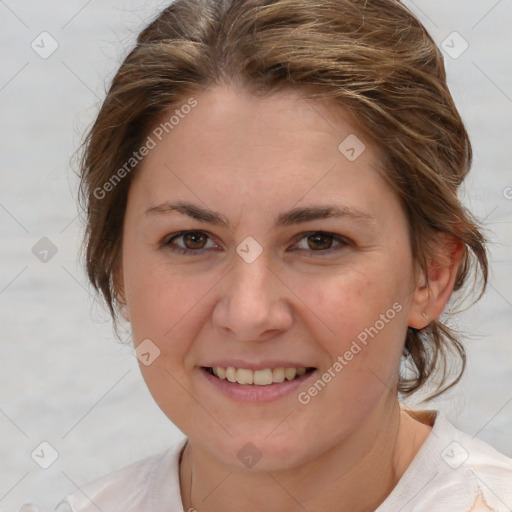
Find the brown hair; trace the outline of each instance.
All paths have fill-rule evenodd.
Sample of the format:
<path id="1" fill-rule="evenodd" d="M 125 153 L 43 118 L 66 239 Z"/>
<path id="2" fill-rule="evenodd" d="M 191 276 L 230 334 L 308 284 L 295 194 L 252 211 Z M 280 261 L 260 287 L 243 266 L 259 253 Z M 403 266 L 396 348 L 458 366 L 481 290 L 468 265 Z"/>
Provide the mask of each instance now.
<path id="1" fill-rule="evenodd" d="M 426 272 L 434 241 L 439 234 L 449 234 L 464 243 L 464 256 L 459 268 L 454 290 L 459 291 L 472 272 L 482 269 L 481 296 L 487 283 L 488 266 L 484 239 L 476 223 L 457 198 L 457 190 L 470 168 L 472 152 L 467 133 L 448 89 L 442 55 L 427 31 L 411 12 L 394 0 L 176 0 L 139 34 L 135 48 L 128 54 L 114 78 L 100 111 L 84 142 L 81 166 L 80 201 L 88 213 L 84 243 L 87 273 L 93 287 L 103 295 L 116 325 L 116 303 L 120 303 L 114 275 L 120 263 L 123 222 L 129 186 L 137 166 L 127 170 L 126 163 L 143 143 L 150 129 L 164 113 L 191 95 L 216 85 L 236 83 L 261 96 L 292 87 L 308 98 L 336 102 L 351 116 L 358 127 L 383 153 L 382 172 L 401 200 L 408 217 L 412 250 L 418 268 Z M 408 328 L 404 350 L 412 361 L 413 373 L 400 378 L 398 392 L 408 395 L 419 389 L 437 369 L 442 377 L 433 396 L 437 396 L 460 380 L 466 361 L 464 349 L 453 330 L 439 321 L 432 321 L 425 329 Z M 448 355 L 454 352 L 461 367 L 449 380 Z"/>

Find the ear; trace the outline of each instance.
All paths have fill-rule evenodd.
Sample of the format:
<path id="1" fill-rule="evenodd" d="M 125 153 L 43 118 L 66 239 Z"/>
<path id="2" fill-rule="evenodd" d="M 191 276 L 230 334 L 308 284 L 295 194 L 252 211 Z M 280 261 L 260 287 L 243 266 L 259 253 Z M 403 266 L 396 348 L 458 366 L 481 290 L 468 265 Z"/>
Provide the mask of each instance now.
<path id="1" fill-rule="evenodd" d="M 452 293 L 458 270 L 464 251 L 464 243 L 451 235 L 441 234 L 434 248 L 434 254 L 428 262 L 428 278 L 422 271 L 413 295 L 408 321 L 409 326 L 417 329 L 421 329 L 427 326 L 432 320 L 436 320 L 442 313 Z"/>

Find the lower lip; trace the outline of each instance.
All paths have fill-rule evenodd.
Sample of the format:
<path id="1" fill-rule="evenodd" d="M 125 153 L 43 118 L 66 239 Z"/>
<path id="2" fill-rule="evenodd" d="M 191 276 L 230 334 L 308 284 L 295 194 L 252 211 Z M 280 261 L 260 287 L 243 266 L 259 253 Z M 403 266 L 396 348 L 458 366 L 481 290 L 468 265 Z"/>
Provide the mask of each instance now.
<path id="1" fill-rule="evenodd" d="M 232 399 L 245 402 L 256 402 L 261 403 L 274 401 L 284 397 L 292 393 L 307 380 L 311 378 L 316 372 L 316 370 L 312 371 L 290 381 L 286 381 L 262 386 L 258 385 L 244 385 L 230 382 L 226 379 L 222 380 L 212 375 L 206 369 L 198 368 L 203 377 L 220 392 Z"/>

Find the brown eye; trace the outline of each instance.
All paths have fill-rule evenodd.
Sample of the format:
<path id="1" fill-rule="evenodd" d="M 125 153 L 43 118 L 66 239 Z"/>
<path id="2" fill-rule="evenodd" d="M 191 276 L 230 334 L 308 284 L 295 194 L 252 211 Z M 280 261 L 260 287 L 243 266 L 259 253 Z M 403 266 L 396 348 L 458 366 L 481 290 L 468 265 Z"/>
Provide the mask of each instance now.
<path id="1" fill-rule="evenodd" d="M 208 237 L 202 233 L 198 232 L 188 232 L 182 235 L 184 244 L 187 249 L 202 249 L 205 245 Z"/>
<path id="2" fill-rule="evenodd" d="M 204 249 L 213 248 L 212 241 L 208 235 L 200 231 L 185 231 L 175 235 L 168 239 L 169 240 L 163 244 L 173 251 L 180 253 L 199 253 Z M 207 247 L 208 242 L 210 242 L 210 246 Z"/>
<path id="3" fill-rule="evenodd" d="M 310 235 L 307 237 L 308 243 L 309 248 L 316 250 L 325 250 L 330 248 L 334 238 L 333 236 L 329 234 L 318 233 L 316 234 Z"/>
<path id="4" fill-rule="evenodd" d="M 348 245 L 348 242 L 342 238 L 333 234 L 324 232 L 311 232 L 307 233 L 304 233 L 302 237 L 297 244 L 297 248 L 301 251 L 323 253 L 328 253 L 342 248 Z M 332 242 L 336 242 L 335 246 Z"/>

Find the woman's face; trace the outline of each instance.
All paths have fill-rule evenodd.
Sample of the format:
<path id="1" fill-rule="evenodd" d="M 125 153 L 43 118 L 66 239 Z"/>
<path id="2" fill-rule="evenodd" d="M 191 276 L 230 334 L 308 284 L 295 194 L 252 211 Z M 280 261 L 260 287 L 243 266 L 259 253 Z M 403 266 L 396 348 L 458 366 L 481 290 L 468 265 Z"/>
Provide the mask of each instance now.
<path id="1" fill-rule="evenodd" d="M 415 285 L 406 217 L 396 196 L 376 170 L 379 154 L 346 120 L 341 109 L 305 100 L 291 90 L 260 100 L 242 90 L 220 86 L 194 97 L 172 123 L 151 133 L 153 143 L 130 189 L 124 227 L 122 262 L 122 285 L 144 379 L 160 408 L 190 438 L 224 463 L 242 467 L 259 458 L 258 469 L 287 468 L 324 453 L 355 433 L 375 411 L 396 399 L 396 381 Z"/>

